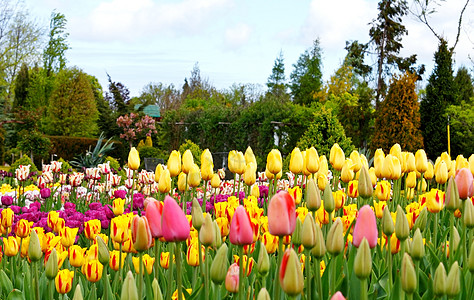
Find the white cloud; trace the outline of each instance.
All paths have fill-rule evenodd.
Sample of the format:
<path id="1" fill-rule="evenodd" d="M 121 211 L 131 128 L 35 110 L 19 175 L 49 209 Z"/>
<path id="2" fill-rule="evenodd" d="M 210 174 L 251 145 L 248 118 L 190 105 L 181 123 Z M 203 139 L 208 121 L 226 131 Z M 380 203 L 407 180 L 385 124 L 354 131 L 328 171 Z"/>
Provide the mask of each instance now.
<path id="1" fill-rule="evenodd" d="M 235 26 L 227 29 L 225 33 L 225 44 L 227 48 L 234 49 L 238 48 L 246 44 L 249 40 L 252 31 L 249 25 L 242 23 L 240 23 Z"/>
<path id="2" fill-rule="evenodd" d="M 85 39 L 108 40 L 124 40 L 133 41 L 155 35 L 189 35 L 198 32 L 211 24 L 212 19 L 218 17 L 218 13 L 232 5 L 232 0 L 194 0 L 172 1 L 165 3 L 161 1 L 157 3 L 151 0 L 137 0 L 133 1 L 125 0 L 114 0 L 106 2 L 102 2 L 94 8 L 86 18 L 75 18 L 71 21 L 76 29 L 77 36 Z"/>

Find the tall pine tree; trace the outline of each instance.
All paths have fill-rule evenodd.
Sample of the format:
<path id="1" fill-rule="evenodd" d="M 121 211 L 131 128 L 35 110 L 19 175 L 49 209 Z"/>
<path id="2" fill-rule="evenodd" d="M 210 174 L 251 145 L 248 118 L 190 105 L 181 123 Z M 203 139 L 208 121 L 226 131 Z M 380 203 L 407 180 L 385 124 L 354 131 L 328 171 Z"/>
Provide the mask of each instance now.
<path id="1" fill-rule="evenodd" d="M 272 73 L 267 80 L 268 94 L 282 100 L 288 100 L 287 88 L 285 74 L 285 69 L 284 62 L 283 53 L 281 50 L 278 56 L 275 61 L 272 69 Z"/>
<path id="2" fill-rule="evenodd" d="M 15 95 L 13 104 L 13 108 L 18 108 L 23 107 L 26 103 L 27 98 L 28 94 L 29 80 L 29 72 L 27 64 L 23 63 L 17 76 L 15 82 Z"/>
<path id="3" fill-rule="evenodd" d="M 447 141 L 447 118 L 445 114 L 446 108 L 450 105 L 455 104 L 456 93 L 454 87 L 454 81 L 452 63 L 452 54 L 449 50 L 446 41 L 442 40 L 439 45 L 438 51 L 434 54 L 435 64 L 434 69 L 429 78 L 426 90 L 426 94 L 420 105 L 421 127 L 425 144 L 425 150 L 429 158 L 435 158 L 443 152 L 448 150 Z"/>

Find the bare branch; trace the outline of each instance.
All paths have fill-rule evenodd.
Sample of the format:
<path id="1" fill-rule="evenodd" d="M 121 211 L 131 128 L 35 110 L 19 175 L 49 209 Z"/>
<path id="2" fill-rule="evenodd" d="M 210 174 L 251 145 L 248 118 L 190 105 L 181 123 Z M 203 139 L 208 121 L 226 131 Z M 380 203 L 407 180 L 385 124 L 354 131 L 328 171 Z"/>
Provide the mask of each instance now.
<path id="1" fill-rule="evenodd" d="M 468 5 L 470 0 L 466 0 L 466 2 L 462 10 L 461 11 L 458 23 L 458 26 L 456 38 L 455 42 L 453 46 L 450 50 L 452 52 L 453 52 L 459 40 L 462 24 L 462 18 L 465 11 Z"/>

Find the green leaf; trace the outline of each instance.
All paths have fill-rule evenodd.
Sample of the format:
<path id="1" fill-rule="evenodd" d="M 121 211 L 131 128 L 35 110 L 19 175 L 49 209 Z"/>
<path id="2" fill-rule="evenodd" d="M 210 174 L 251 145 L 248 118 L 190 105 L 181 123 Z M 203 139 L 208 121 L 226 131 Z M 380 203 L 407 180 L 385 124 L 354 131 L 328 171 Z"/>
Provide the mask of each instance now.
<path id="1" fill-rule="evenodd" d="M 9 294 L 7 298 L 7 300 L 24 300 L 25 298 L 23 294 L 20 290 L 14 289 Z"/>
<path id="2" fill-rule="evenodd" d="M 1 270 L 0 271 L 0 285 L 2 289 L 3 292 L 4 290 L 7 294 L 8 293 L 11 291 L 13 291 L 13 285 L 11 281 L 3 269 Z"/>

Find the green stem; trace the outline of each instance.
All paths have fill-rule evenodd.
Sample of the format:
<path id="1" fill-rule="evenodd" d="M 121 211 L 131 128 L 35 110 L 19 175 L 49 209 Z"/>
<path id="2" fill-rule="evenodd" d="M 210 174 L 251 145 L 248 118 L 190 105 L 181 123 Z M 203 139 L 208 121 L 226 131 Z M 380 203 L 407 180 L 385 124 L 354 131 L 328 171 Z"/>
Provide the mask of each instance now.
<path id="1" fill-rule="evenodd" d="M 206 212 L 206 205 L 207 197 L 206 199 L 207 189 L 208 181 L 204 181 L 204 192 L 202 204 L 202 211 L 205 212 Z"/>
<path id="2" fill-rule="evenodd" d="M 169 246 L 170 247 L 169 252 L 169 262 L 168 273 L 167 292 L 167 299 L 171 299 L 172 293 L 173 274 L 173 255 L 175 243 L 170 243 Z"/>
<path id="3" fill-rule="evenodd" d="M 138 293 L 139 299 L 142 299 L 143 283 L 143 253 L 141 252 L 139 252 L 139 266 L 138 283 Z"/>
<path id="4" fill-rule="evenodd" d="M 365 279 L 361 279 L 360 295 L 360 299 L 363 300 L 367 300 L 368 298 L 368 286 L 367 278 L 363 278 Z"/>
<path id="5" fill-rule="evenodd" d="M 329 296 L 333 295 L 336 291 L 335 292 L 336 286 L 336 265 L 337 255 L 333 255 L 331 260 L 330 273 Z"/>
<path id="6" fill-rule="evenodd" d="M 235 194 L 236 182 L 237 178 L 237 174 L 235 172 L 234 176 L 233 189 L 232 196 L 236 195 Z"/>
<path id="7" fill-rule="evenodd" d="M 389 237 L 387 237 L 387 252 L 388 270 L 389 279 L 388 284 L 388 295 L 390 295 L 392 287 L 393 279 L 392 261 L 391 246 L 391 238 Z"/>
<path id="8" fill-rule="evenodd" d="M 119 272 L 120 274 L 119 277 L 121 283 L 123 279 L 123 273 L 122 256 L 122 251 L 123 243 L 120 243 L 119 248 Z"/>
<path id="9" fill-rule="evenodd" d="M 307 299 L 312 299 L 311 296 L 311 275 L 310 258 L 311 256 L 310 251 L 309 249 L 305 249 L 306 255 L 305 261 L 306 281 L 306 289 Z"/>
<path id="10" fill-rule="evenodd" d="M 53 291 L 54 285 L 54 280 L 49 280 L 49 287 L 48 291 L 49 295 L 49 299 L 54 299 L 54 289 Z"/>
<path id="11" fill-rule="evenodd" d="M 315 271 L 315 275 L 317 287 L 318 295 L 319 299 L 323 299 L 322 295 L 322 291 L 321 274 L 320 270 L 321 266 L 320 265 L 321 263 L 319 258 L 317 258 L 316 261 Z"/>
<path id="12" fill-rule="evenodd" d="M 155 256 L 155 260 L 154 264 L 155 270 L 155 278 L 158 280 L 160 257 L 160 249 L 161 245 L 158 238 L 155 238 L 154 252 Z"/>
<path id="13" fill-rule="evenodd" d="M 274 295 L 275 295 L 274 299 L 276 300 L 280 300 L 281 286 L 280 287 L 279 276 L 279 269 L 282 261 L 283 255 L 283 236 L 279 236 L 278 243 L 278 263 L 276 268 L 275 281 L 276 285 L 274 287 Z"/>
<path id="14" fill-rule="evenodd" d="M 420 262 L 419 260 L 415 260 L 415 265 L 416 281 L 416 292 L 418 295 L 419 291 L 419 268 Z"/>
<path id="15" fill-rule="evenodd" d="M 38 277 L 39 270 L 39 266 L 40 262 L 38 260 L 35 264 L 34 276 L 35 284 L 35 298 L 36 300 L 40 300 L 39 283 L 39 275 Z"/>
<path id="16" fill-rule="evenodd" d="M 198 240 L 198 254 L 199 264 L 200 272 L 202 276 L 205 276 L 205 272 L 203 262 L 202 254 L 201 250 L 202 248 L 201 243 L 199 237 Z M 198 233 L 199 235 L 199 230 Z"/>
<path id="17" fill-rule="evenodd" d="M 436 251 L 437 248 L 437 239 L 438 223 L 438 213 L 435 213 L 434 216 L 433 233 L 433 244 Z"/>
<path id="18" fill-rule="evenodd" d="M 176 259 L 177 278 L 178 292 L 178 300 L 181 300 L 185 298 L 183 298 L 182 287 L 182 278 L 181 254 L 181 249 L 180 244 L 181 243 L 177 242 L 175 251 Z"/>
<path id="19" fill-rule="evenodd" d="M 209 263 L 210 257 L 208 251 L 208 247 L 205 247 L 205 273 L 204 277 L 205 281 L 205 299 L 210 299 L 209 296 L 209 279 L 210 275 L 209 268 Z M 199 247 L 199 253 L 201 253 L 201 246 L 199 245 L 200 249 Z"/>
<path id="20" fill-rule="evenodd" d="M 239 245 L 239 258 L 240 256 L 239 265 L 239 283 L 238 296 L 239 300 L 243 300 L 244 298 L 244 294 L 243 275 L 243 267 L 244 263 L 243 258 L 243 246 L 241 245 Z"/>
<path id="21" fill-rule="evenodd" d="M 449 264 L 450 268 L 451 268 L 454 258 L 454 251 L 456 250 L 454 246 L 454 211 L 450 213 L 450 230 L 449 245 L 450 251 L 449 260 Z"/>

